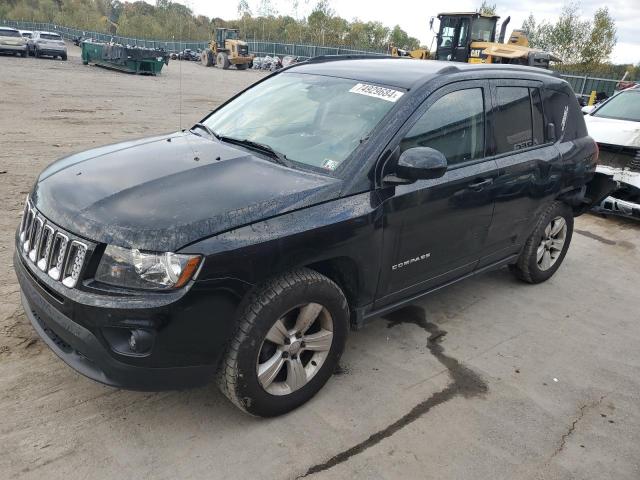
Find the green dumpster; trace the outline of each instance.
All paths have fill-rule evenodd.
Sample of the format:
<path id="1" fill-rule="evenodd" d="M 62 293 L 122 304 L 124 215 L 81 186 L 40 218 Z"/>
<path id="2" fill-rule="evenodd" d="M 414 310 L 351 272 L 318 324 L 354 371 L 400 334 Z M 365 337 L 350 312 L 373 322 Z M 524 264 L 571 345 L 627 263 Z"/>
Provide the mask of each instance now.
<path id="1" fill-rule="evenodd" d="M 82 61 L 84 65 L 93 64 L 108 68 L 130 73 L 152 75 L 156 75 L 161 72 L 163 65 L 168 64 L 169 56 L 164 50 L 159 50 L 88 41 L 82 42 Z"/>

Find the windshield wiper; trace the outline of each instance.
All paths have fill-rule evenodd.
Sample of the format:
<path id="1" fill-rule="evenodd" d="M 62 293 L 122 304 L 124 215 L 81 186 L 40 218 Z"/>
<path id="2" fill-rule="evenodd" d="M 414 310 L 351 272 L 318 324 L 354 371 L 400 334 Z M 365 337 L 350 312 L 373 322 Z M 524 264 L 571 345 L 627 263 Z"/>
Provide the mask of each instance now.
<path id="1" fill-rule="evenodd" d="M 260 152 L 266 154 L 272 158 L 278 163 L 285 166 L 290 167 L 293 165 L 286 155 L 275 150 L 269 145 L 247 139 L 239 139 L 232 137 L 218 135 L 215 137 L 222 141 L 246 147 Z"/>
<path id="2" fill-rule="evenodd" d="M 212 138 L 220 139 L 220 136 L 217 134 L 205 124 L 198 122 L 191 128 L 191 132 L 192 131 L 197 128 L 199 128 L 206 131 Z"/>

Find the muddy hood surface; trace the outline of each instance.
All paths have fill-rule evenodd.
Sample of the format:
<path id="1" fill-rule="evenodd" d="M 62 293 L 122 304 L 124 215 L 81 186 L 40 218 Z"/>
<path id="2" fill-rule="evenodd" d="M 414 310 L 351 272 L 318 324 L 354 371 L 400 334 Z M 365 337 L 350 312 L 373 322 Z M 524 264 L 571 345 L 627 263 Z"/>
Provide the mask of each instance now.
<path id="1" fill-rule="evenodd" d="M 255 156 L 243 149 L 188 133 L 178 133 L 98 148 L 66 157 L 54 163 L 42 172 L 34 188 L 31 199 L 43 215 L 66 230 L 91 240 L 125 247 L 159 251 L 175 251 L 197 240 L 237 227 L 338 197 L 341 181 L 330 177 L 289 168 Z"/>

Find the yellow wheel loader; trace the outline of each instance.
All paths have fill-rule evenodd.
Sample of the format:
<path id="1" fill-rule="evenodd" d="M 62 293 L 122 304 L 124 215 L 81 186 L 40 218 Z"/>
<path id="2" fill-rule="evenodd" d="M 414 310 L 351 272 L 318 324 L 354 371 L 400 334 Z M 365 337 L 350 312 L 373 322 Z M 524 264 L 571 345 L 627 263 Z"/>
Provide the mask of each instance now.
<path id="1" fill-rule="evenodd" d="M 233 65 L 240 70 L 246 69 L 252 65 L 254 56 L 250 54 L 247 43 L 239 39 L 239 32 L 237 29 L 217 28 L 215 32 L 215 37 L 210 43 L 209 47 L 204 49 L 201 53 L 201 63 L 206 67 L 215 66 L 226 69 Z"/>
<path id="2" fill-rule="evenodd" d="M 471 63 L 508 63 L 548 68 L 551 61 L 561 62 L 560 58 L 551 53 L 529 47 L 527 38 L 522 30 L 514 30 L 507 44 L 504 42 L 506 30 L 510 20 L 509 16 L 502 24 L 499 35 L 496 42 L 496 29 L 499 16 L 482 14 L 475 12 L 466 13 L 442 13 L 438 15 L 440 26 L 436 38 L 437 47 L 434 55 L 435 59 Z"/>
<path id="3" fill-rule="evenodd" d="M 394 56 L 403 56 L 418 59 L 431 59 L 469 63 L 505 63 L 525 65 L 548 68 L 551 61 L 561 62 L 560 58 L 551 53 L 529 47 L 528 40 L 525 33 L 521 30 L 513 30 L 508 42 L 504 42 L 506 30 L 510 20 L 509 16 L 502 24 L 500 32 L 496 41 L 497 20 L 501 17 L 493 15 L 486 15 L 476 12 L 465 12 L 461 13 L 442 13 L 437 16 L 440 21 L 440 26 L 435 38 L 436 42 L 436 49 L 433 53 L 425 49 L 418 49 L 410 51 L 400 49 L 394 46 L 390 46 L 389 53 Z M 434 17 L 430 22 L 430 27 L 433 28 Z"/>

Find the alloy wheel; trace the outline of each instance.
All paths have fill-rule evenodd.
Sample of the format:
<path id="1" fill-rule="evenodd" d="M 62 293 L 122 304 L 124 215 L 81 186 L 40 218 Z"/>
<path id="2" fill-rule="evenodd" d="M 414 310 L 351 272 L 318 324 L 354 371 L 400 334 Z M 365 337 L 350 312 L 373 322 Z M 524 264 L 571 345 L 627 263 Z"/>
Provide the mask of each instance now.
<path id="1" fill-rule="evenodd" d="M 333 339 L 333 321 L 330 313 L 325 307 L 317 303 L 308 303 L 291 310 L 277 320 L 268 332 L 259 351 L 256 367 L 258 379 L 262 387 L 269 393 L 273 395 L 286 395 L 298 390 L 308 383 L 322 367 L 330 351 Z"/>
<path id="2" fill-rule="evenodd" d="M 552 267 L 557 261 L 561 254 L 565 243 L 567 231 L 567 223 L 563 217 L 557 216 L 549 222 L 545 229 L 540 243 L 537 249 L 537 264 L 541 271 L 545 271 Z"/>

